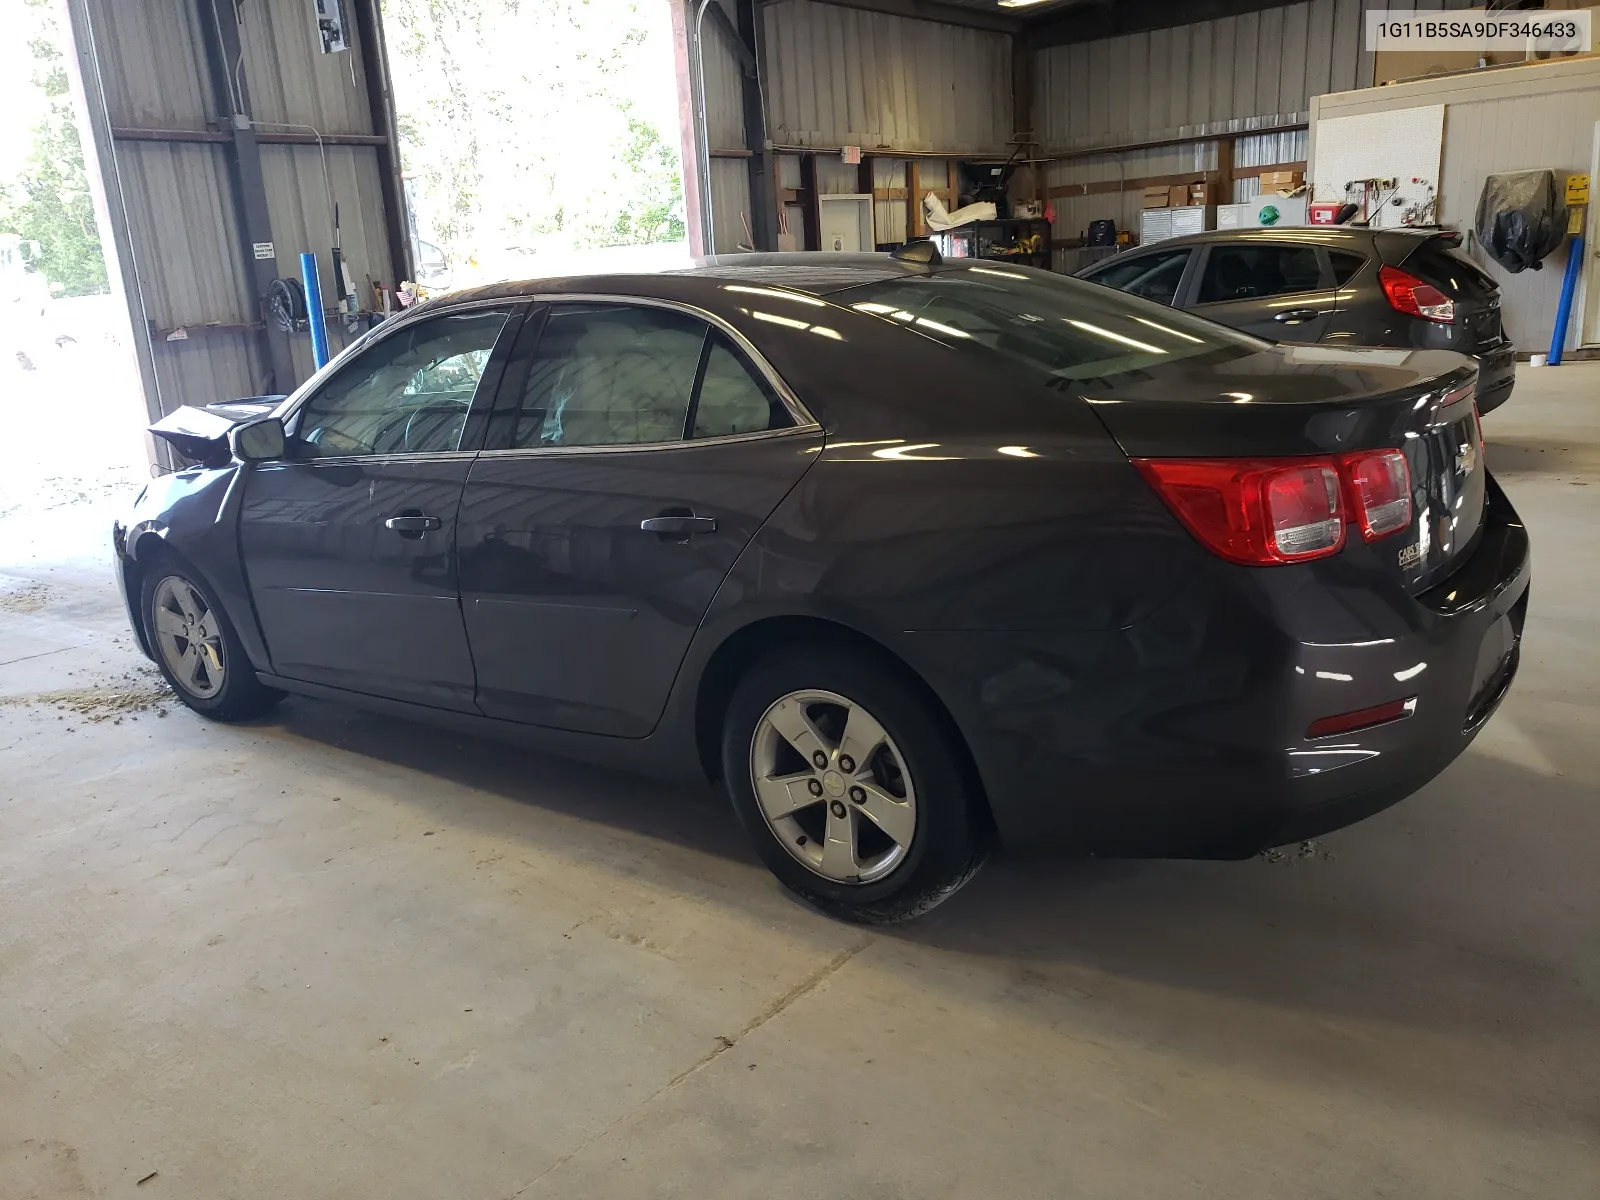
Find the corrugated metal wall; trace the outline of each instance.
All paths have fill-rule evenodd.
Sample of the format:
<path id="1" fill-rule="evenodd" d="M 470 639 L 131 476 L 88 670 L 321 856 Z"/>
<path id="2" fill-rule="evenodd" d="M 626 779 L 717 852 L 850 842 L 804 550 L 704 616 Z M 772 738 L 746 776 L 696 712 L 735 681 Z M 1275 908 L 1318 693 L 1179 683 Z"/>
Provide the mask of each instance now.
<path id="1" fill-rule="evenodd" d="M 1371 56 L 1361 51 L 1363 0 L 1313 0 L 1303 3 L 1102 40 L 1049 48 L 1037 54 L 1035 118 L 1047 154 L 1210 133 L 1237 132 L 1306 120 L 1311 95 L 1363 86 L 1370 78 Z"/>
<path id="2" fill-rule="evenodd" d="M 1014 134 L 1011 97 L 1011 43 L 1007 35 L 800 0 L 778 0 L 764 8 L 767 57 L 766 94 L 769 136 L 780 146 L 830 148 L 859 144 L 868 152 L 1001 154 Z"/>
<path id="3" fill-rule="evenodd" d="M 116 139 L 112 142 L 113 162 L 101 161 L 111 192 L 120 195 L 127 223 L 120 273 L 131 296 L 136 337 L 155 330 L 144 363 L 153 412 L 260 392 L 270 376 L 258 330 L 206 330 L 206 326 L 252 326 L 262 320 L 248 272 L 229 170 L 228 147 L 219 143 Z M 105 105 L 90 123 L 115 129 L 207 132 L 228 127 L 214 100 L 202 34 L 192 3 L 169 0 L 73 0 L 74 32 L 81 60 L 98 67 L 99 84 L 87 90 Z M 279 276 L 298 277 L 298 253 L 315 250 L 326 291 L 332 281 L 330 192 L 340 206 L 344 247 L 360 290 L 367 278 L 392 280 L 377 154 L 374 147 L 326 147 L 263 145 L 261 157 Z M 373 134 L 359 47 L 334 56 L 319 53 L 305 0 L 254 0 L 240 9 L 243 73 L 256 119 L 265 132 L 278 132 L 277 122 L 313 127 L 322 134 Z M 308 337 L 291 338 L 299 379 L 312 372 Z M 343 329 L 329 326 L 334 349 L 346 343 Z M 189 337 L 167 341 L 165 332 L 182 328 Z"/>
<path id="4" fill-rule="evenodd" d="M 1502 314 L 1507 331 L 1522 352 L 1548 350 L 1567 256 L 1565 245 L 1544 261 L 1543 270 L 1508 273 L 1483 253 L 1472 232 L 1485 176 L 1504 171 L 1549 168 L 1561 179 L 1567 174 L 1590 172 L 1596 125 L 1600 120 L 1600 59 L 1588 58 L 1534 64 L 1392 85 L 1384 88 L 1320 97 L 1314 109 L 1316 120 L 1425 105 L 1445 104 L 1444 143 L 1439 189 L 1440 222 L 1465 233 L 1467 251 L 1495 277 L 1502 288 Z M 1569 345 L 1578 345 L 1583 305 L 1577 305 L 1569 329 Z M 1592 293 L 1599 284 L 1592 256 L 1586 264 L 1586 288 Z"/>

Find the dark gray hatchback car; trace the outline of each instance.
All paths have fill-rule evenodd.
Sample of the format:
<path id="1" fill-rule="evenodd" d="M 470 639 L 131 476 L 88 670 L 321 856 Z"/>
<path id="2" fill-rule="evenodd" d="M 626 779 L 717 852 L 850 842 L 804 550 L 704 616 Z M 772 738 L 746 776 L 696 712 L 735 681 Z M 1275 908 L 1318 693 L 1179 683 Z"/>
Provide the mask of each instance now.
<path id="1" fill-rule="evenodd" d="M 1460 249 L 1460 235 L 1450 230 L 1383 230 L 1340 226 L 1222 230 L 1166 240 L 1101 261 L 1078 273 L 1080 277 L 1174 307 L 1263 338 L 1289 343 L 1457 350 L 1479 361 L 1478 409 L 1485 413 L 1505 402 L 1514 384 L 1515 348 L 1502 330 L 1499 285 Z"/>

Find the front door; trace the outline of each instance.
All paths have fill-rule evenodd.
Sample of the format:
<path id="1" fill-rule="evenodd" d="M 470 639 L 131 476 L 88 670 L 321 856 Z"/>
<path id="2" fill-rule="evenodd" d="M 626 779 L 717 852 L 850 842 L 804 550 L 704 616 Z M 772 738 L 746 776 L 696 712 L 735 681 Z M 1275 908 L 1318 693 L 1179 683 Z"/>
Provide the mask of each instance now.
<path id="1" fill-rule="evenodd" d="M 462 507 L 460 532 L 463 611 L 477 668 L 479 707 L 490 716 L 574 730 L 638 738 L 654 728 L 695 630 L 732 565 L 761 524 L 815 458 L 823 437 L 813 426 L 800 427 L 771 382 L 725 333 L 677 310 L 621 303 L 584 303 L 552 307 L 542 327 L 531 317 L 507 371 L 486 449 L 472 467 Z"/>
<path id="2" fill-rule="evenodd" d="M 245 475 L 240 546 L 253 598 L 275 672 L 281 676 L 437 706 L 472 711 L 475 679 L 459 605 L 455 541 L 460 500 L 498 374 L 513 333 L 498 358 L 492 354 L 515 309 L 510 306 L 448 313 L 398 328 L 354 357 L 305 401 L 290 418 L 289 453 L 282 462 L 259 465 Z"/>
<path id="3" fill-rule="evenodd" d="M 1197 315 L 1275 342 L 1316 343 L 1328 333 L 1336 303 L 1336 290 L 1317 247 L 1303 242 L 1269 242 L 1253 237 L 1209 244 L 1187 305 Z"/>

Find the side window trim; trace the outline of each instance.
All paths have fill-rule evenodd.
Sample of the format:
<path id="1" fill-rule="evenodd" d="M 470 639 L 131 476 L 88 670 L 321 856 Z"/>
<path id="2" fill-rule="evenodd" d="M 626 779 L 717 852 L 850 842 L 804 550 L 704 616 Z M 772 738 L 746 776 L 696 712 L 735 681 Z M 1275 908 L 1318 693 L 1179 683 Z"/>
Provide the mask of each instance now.
<path id="1" fill-rule="evenodd" d="M 368 353 L 414 324 L 420 324 L 436 317 L 483 310 L 507 309 L 508 316 L 496 339 L 473 399 L 458 448 L 450 450 L 374 455 L 333 455 L 323 458 L 285 460 L 298 464 L 337 463 L 375 459 L 432 459 L 477 454 L 482 450 L 490 413 L 497 399 L 504 376 L 506 362 L 522 327 L 534 306 L 520 296 L 442 306 L 414 320 L 392 319 L 374 330 L 375 336 L 361 344 L 360 353 L 328 375 L 315 387 L 294 398 L 280 416 L 293 433 L 307 406 L 330 385 Z"/>
<path id="2" fill-rule="evenodd" d="M 651 297 L 605 294 L 544 294 L 530 298 L 529 311 L 510 348 L 485 425 L 485 438 L 480 453 L 496 456 L 558 455 L 637 452 L 710 445 L 814 432 L 821 427 L 751 342 L 723 319 L 692 305 Z M 561 304 L 601 304 L 659 308 L 690 316 L 707 325 L 682 434 L 678 441 L 564 446 L 517 447 L 510 444 L 521 409 L 522 395 L 552 310 Z M 693 433 L 702 388 L 710 358 L 719 334 L 726 337 L 736 358 L 749 365 L 767 382 L 791 417 L 792 424 L 783 428 L 698 438 Z"/>

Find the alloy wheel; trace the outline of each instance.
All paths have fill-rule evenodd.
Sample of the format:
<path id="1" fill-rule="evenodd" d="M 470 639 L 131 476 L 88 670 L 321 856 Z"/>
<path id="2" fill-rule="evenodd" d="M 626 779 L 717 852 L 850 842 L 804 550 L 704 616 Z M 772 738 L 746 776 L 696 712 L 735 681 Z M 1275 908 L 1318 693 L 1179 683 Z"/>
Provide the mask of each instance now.
<path id="1" fill-rule="evenodd" d="M 835 692 L 802 689 L 781 697 L 768 708 L 756 726 L 750 752 L 751 779 L 758 805 L 777 840 L 793 858 L 821 877 L 837 883 L 866 884 L 885 877 L 906 858 L 917 830 L 916 792 L 905 760 L 878 720 L 862 706 Z"/>
<path id="2" fill-rule="evenodd" d="M 221 692 L 226 676 L 226 652 L 218 615 L 209 608 L 201 594 L 188 582 L 180 577 L 170 576 L 161 580 L 154 589 L 152 606 L 155 638 L 164 663 L 180 687 L 198 699 L 209 699 Z"/>

